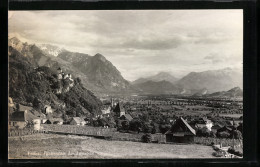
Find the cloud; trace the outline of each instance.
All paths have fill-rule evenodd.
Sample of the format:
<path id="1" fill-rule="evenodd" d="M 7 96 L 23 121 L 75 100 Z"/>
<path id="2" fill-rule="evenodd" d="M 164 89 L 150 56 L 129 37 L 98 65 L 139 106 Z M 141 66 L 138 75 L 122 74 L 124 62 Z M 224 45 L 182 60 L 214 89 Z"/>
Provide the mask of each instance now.
<path id="1" fill-rule="evenodd" d="M 155 73 L 159 71 L 172 71 L 173 75 L 180 76 L 192 71 L 199 71 L 222 68 L 226 66 L 231 66 L 241 67 L 243 59 L 243 10 L 114 10 L 110 11 L 106 10 L 68 11 L 57 10 L 59 11 L 11 11 L 8 24 L 9 34 L 17 36 L 23 41 L 27 41 L 30 43 L 48 43 L 58 45 L 72 51 L 81 52 L 93 55 L 98 52 L 102 54 L 118 68 L 126 79 L 133 80 L 141 76 L 149 75 L 149 73 Z"/>
<path id="2" fill-rule="evenodd" d="M 182 43 L 181 39 L 177 38 L 161 39 L 154 38 L 138 39 L 132 39 L 127 41 L 120 46 L 122 46 L 126 48 L 145 49 L 150 50 L 159 50 L 172 49 L 177 47 Z"/>

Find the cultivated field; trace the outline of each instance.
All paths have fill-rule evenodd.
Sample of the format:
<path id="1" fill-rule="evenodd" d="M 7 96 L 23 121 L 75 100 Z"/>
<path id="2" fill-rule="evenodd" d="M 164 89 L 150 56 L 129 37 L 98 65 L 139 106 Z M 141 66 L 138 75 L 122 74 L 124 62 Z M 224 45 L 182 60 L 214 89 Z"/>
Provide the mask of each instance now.
<path id="1" fill-rule="evenodd" d="M 228 117 L 234 118 L 238 118 L 244 115 L 242 114 L 219 114 L 219 116 Z"/>
<path id="2" fill-rule="evenodd" d="M 101 159 L 126 158 L 130 159 L 143 158 L 153 159 L 158 158 L 158 159 L 163 158 L 169 159 L 176 158 L 215 158 L 211 155 L 214 151 L 211 146 L 206 146 L 194 144 L 162 144 L 146 143 L 123 141 L 109 141 L 90 137 L 80 136 L 72 136 L 49 134 L 35 134 L 22 137 L 9 137 L 9 158 L 12 159 L 67 159 L 65 158 L 74 159 Z"/>

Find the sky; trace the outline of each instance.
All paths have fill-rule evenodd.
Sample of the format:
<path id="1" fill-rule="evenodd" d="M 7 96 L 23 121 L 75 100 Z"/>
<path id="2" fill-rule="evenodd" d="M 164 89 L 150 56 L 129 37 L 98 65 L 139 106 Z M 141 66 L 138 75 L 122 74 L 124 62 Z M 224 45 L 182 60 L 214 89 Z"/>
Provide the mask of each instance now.
<path id="1" fill-rule="evenodd" d="M 130 81 L 143 77 L 151 76 L 160 72 L 168 72 L 178 78 L 182 77 L 190 72 L 197 72 L 209 70 L 215 70 L 229 67 L 242 70 L 243 62 L 243 10 L 112 10 L 65 11 L 59 10 L 54 11 L 9 11 L 9 21 L 8 25 L 9 33 L 9 37 L 17 36 L 22 42 L 35 43 L 46 43 L 59 46 L 71 51 L 94 55 L 98 52 L 107 58 L 121 73 L 124 78 Z"/>

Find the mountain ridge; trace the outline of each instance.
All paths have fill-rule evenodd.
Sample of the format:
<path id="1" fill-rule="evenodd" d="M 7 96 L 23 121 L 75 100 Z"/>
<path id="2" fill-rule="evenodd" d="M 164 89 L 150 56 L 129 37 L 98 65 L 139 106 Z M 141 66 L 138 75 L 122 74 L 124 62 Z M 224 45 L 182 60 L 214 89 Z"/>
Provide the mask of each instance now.
<path id="1" fill-rule="evenodd" d="M 242 71 L 240 72 L 234 70 L 230 68 L 226 68 L 222 69 L 216 70 L 211 70 L 199 72 L 191 72 L 176 82 L 176 84 L 181 86 L 186 89 L 195 89 L 199 90 L 204 88 L 208 89 L 209 93 L 211 93 L 219 91 L 223 91 L 228 90 L 234 87 L 242 87 L 243 82 L 242 79 Z"/>
<path id="2" fill-rule="evenodd" d="M 9 46 L 9 96 L 13 99 L 15 103 L 30 104 L 36 109 L 44 114 L 44 105 L 50 105 L 54 110 L 54 116 L 58 117 L 67 118 L 78 116 L 87 116 L 90 114 L 95 115 L 101 112 L 100 106 L 102 105 L 101 101 L 90 91 L 85 88 L 82 84 L 80 78 L 63 78 L 59 79 L 58 76 L 57 70 L 55 71 L 45 66 L 38 66 L 35 62 L 31 60 L 32 58 L 24 56 L 23 54 L 11 46 Z M 34 58 L 37 55 L 32 55 Z"/>
<path id="3" fill-rule="evenodd" d="M 159 90 L 153 90 L 158 94 L 161 89 L 161 93 L 170 92 L 189 95 L 198 94 L 196 95 L 205 94 L 221 91 L 226 91 L 234 87 L 242 87 L 243 82 L 242 79 L 242 71 L 238 72 L 230 68 L 226 68 L 217 70 L 210 70 L 198 72 L 191 72 L 179 79 L 167 72 L 160 72 L 154 75 L 144 78 L 140 78 L 132 82 L 127 81 L 121 74 L 121 72 L 109 61 L 102 54 L 98 53 L 93 56 L 84 53 L 74 52 L 59 48 L 48 44 L 42 45 L 42 49 L 34 44 L 23 43 L 19 39 L 14 37 L 8 41 L 9 45 L 13 47 L 26 57 L 30 58 L 30 62 L 36 66 L 46 66 L 54 70 L 60 67 L 68 73 L 74 73 L 76 77 L 80 77 L 85 87 L 98 94 L 117 93 L 137 93 L 140 91 L 147 90 L 144 88 L 140 89 L 140 85 L 142 88 L 147 83 L 149 88 L 152 85 Z M 167 88 L 172 88 L 172 90 L 163 90 L 158 84 L 167 85 Z M 51 48 L 49 53 L 43 50 L 48 47 Z M 159 81 L 168 81 L 169 83 L 161 82 Z M 155 82 L 157 83 L 146 82 L 151 81 Z M 147 91 L 151 93 L 152 89 Z M 57 52 L 53 52 L 56 48 Z"/>
<path id="4" fill-rule="evenodd" d="M 147 81 L 156 81 L 154 82 L 160 81 L 164 81 L 162 80 L 168 81 L 172 83 L 175 83 L 178 79 L 170 74 L 171 73 L 165 72 L 160 72 L 156 74 L 145 78 L 143 77 L 140 78 L 132 82 L 133 85 L 143 83 Z"/>

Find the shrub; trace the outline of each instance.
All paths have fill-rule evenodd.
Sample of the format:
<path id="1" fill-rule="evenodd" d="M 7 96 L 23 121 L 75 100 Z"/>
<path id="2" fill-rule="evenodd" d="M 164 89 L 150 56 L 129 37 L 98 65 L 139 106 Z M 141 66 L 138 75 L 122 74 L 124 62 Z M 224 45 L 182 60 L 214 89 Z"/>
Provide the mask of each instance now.
<path id="1" fill-rule="evenodd" d="M 226 152 L 225 154 L 225 151 L 221 150 L 219 150 L 215 152 L 214 151 L 212 155 L 216 157 L 221 157 L 225 156 Z"/>
<path id="2" fill-rule="evenodd" d="M 152 126 L 150 126 L 150 125 L 146 123 L 147 124 L 144 124 L 142 129 L 144 133 L 151 133 L 152 131 Z"/>
<path id="3" fill-rule="evenodd" d="M 155 127 L 153 125 L 152 132 L 150 133 L 155 134 L 157 132 Z"/>
<path id="4" fill-rule="evenodd" d="M 243 155 L 244 154 L 240 151 L 236 150 L 232 147 L 231 146 L 228 150 L 228 153 L 236 155 L 242 157 Z"/>
<path id="5" fill-rule="evenodd" d="M 223 131 L 225 132 L 219 132 L 217 135 L 218 137 L 223 138 L 229 138 L 230 137 L 230 133 Z"/>
<path id="6" fill-rule="evenodd" d="M 152 139 L 152 138 L 151 134 L 147 134 L 149 133 L 145 134 L 142 136 L 142 141 L 146 143 L 151 143 Z"/>
<path id="7" fill-rule="evenodd" d="M 242 133 L 238 130 L 236 130 L 234 131 L 232 137 L 233 135 L 235 139 L 241 139 L 242 137 Z"/>
<path id="8" fill-rule="evenodd" d="M 140 130 L 142 126 L 142 122 L 138 120 L 134 119 L 131 121 L 130 120 L 129 126 L 129 130 L 136 131 L 140 131 Z"/>
<path id="9" fill-rule="evenodd" d="M 127 121 L 122 121 L 121 124 L 122 129 L 124 130 L 128 130 L 129 128 L 129 122 Z"/>

